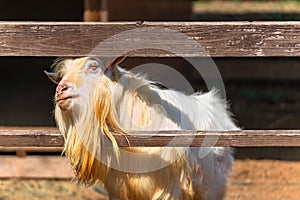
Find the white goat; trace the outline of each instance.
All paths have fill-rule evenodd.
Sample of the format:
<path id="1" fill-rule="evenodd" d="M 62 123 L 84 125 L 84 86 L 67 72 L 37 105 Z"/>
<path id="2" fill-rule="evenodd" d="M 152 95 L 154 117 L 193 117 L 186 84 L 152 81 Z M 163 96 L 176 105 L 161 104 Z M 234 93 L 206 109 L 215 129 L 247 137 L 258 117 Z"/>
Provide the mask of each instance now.
<path id="1" fill-rule="evenodd" d="M 61 132 L 65 137 L 65 152 L 71 163 L 78 179 L 86 183 L 93 183 L 100 180 L 108 191 L 110 199 L 148 200 L 153 199 L 206 199 L 215 200 L 223 198 L 225 191 L 227 174 L 233 163 L 231 148 L 217 147 L 188 148 L 178 147 L 137 147 L 119 148 L 112 133 L 126 135 L 126 131 L 157 130 L 205 130 L 210 131 L 237 130 L 228 113 L 226 106 L 214 91 L 204 94 L 196 94 L 189 96 L 177 91 L 166 89 L 161 89 L 145 78 L 122 69 L 117 66 L 121 59 L 117 59 L 105 66 L 100 59 L 87 57 L 63 60 L 56 65 L 55 72 L 46 74 L 58 85 L 55 96 L 56 105 L 55 110 L 56 122 Z M 104 151 L 102 137 L 106 135 L 113 147 L 113 151 Z M 131 159 L 126 153 L 132 153 L 136 155 L 144 155 L 139 159 Z M 167 163 L 153 170 L 153 166 L 158 162 Z M 204 158 L 199 155 L 200 150 L 208 152 Z M 141 166 L 146 168 L 141 172 Z M 102 162 L 103 157 L 106 161 Z"/>

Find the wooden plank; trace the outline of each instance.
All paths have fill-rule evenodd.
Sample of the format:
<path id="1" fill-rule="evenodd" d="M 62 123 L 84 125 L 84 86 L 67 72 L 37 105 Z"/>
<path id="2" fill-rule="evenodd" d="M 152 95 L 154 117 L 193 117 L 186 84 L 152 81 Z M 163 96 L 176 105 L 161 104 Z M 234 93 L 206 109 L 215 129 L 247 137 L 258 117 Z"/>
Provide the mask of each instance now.
<path id="1" fill-rule="evenodd" d="M 5 152 L 9 153 L 13 152 L 22 151 L 29 153 L 39 153 L 43 152 L 48 153 L 60 153 L 64 150 L 63 149 L 62 147 L 33 147 L 35 146 L 21 147 L 16 146 L 10 147 L 6 147 L 0 146 L 0 152 Z"/>
<path id="2" fill-rule="evenodd" d="M 269 56 L 300 56 L 300 22 L 142 22 L 138 23 L 134 22 L 69 22 L 0 22 L 0 56 L 83 56 L 87 54 L 100 43 L 106 39 L 123 31 L 142 28 L 167 28 L 187 35 L 188 39 L 192 39 L 205 48 L 210 56 L 219 57 L 251 57 L 256 56 L 260 57 Z M 126 50 L 128 47 L 135 48 L 134 42 L 152 42 L 166 46 L 172 51 L 181 52 L 176 55 L 172 52 L 153 50 L 152 48 L 141 51 L 130 52 L 132 56 L 146 57 L 168 57 L 181 56 L 190 57 L 203 56 L 203 53 L 194 50 L 194 46 L 185 40 L 179 39 L 170 33 L 168 37 L 163 37 L 150 31 L 146 31 L 140 35 L 149 40 L 134 38 L 120 38 L 111 43 L 105 48 L 101 50 L 101 56 L 111 57 L 116 55 L 116 50 Z M 123 42 L 126 46 L 119 45 Z"/>
<path id="3" fill-rule="evenodd" d="M 147 147 L 154 146 L 221 146 L 244 147 L 253 147 L 300 146 L 300 130 L 242 130 L 240 131 L 224 131 L 220 132 L 210 131 L 211 132 L 203 131 L 170 131 L 148 132 L 133 132 L 127 135 L 127 139 L 129 140 L 131 146 L 143 146 Z M 31 146 L 56 147 L 63 146 L 64 142 L 63 138 L 57 129 L 52 127 L 52 128 L 43 127 L 37 128 L 19 128 L 9 127 L 11 128 L 2 127 L 0 130 L 0 146 L 8 147 L 11 146 Z M 127 147 L 128 143 L 124 137 L 119 135 L 114 135 L 120 147 Z"/>
<path id="4" fill-rule="evenodd" d="M 21 146 L 25 147 L 29 146 L 46 147 L 59 147 L 63 146 L 64 142 L 64 140 L 62 136 L 57 129 L 53 127 L 49 127 L 45 128 L 41 127 L 0 127 L 0 146 L 8 147 Z"/>
<path id="5" fill-rule="evenodd" d="M 74 176 L 71 169 L 72 169 L 69 163 L 66 158 L 67 157 L 61 156 L 28 156 L 24 157 L 8 156 L 0 156 L 0 179 L 7 178 L 28 178 L 33 179 L 31 178 L 43 179 L 47 178 L 48 179 L 67 179 L 71 180 Z"/>
<path id="6" fill-rule="evenodd" d="M 140 137 L 141 133 L 127 137 L 130 142 L 130 146 L 198 146 L 221 146 L 244 147 L 262 147 L 273 146 L 271 147 L 280 146 L 300 146 L 300 130 L 244 130 L 242 131 L 232 131 L 212 132 L 199 131 L 195 132 L 187 131 L 162 131 L 153 134 L 145 133 Z M 127 142 L 124 137 L 118 136 L 114 136 L 117 138 L 119 146 L 128 146 Z"/>

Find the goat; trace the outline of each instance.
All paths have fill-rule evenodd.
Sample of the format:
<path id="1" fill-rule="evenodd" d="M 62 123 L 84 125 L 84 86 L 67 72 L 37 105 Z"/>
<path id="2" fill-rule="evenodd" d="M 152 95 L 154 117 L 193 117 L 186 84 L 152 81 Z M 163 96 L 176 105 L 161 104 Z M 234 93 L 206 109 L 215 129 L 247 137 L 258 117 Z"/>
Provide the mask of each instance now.
<path id="1" fill-rule="evenodd" d="M 126 137 L 126 131 L 163 130 L 205 130 L 209 131 L 238 130 L 227 111 L 226 105 L 215 90 L 203 94 L 199 93 L 188 95 L 181 92 L 169 89 L 163 89 L 159 87 L 145 77 L 120 68 L 118 65 L 123 58 L 118 58 L 106 65 L 100 58 L 84 57 L 80 58 L 63 60 L 57 63 L 53 73 L 46 72 L 49 78 L 54 82 L 58 84 L 55 95 L 55 118 L 60 131 L 64 135 L 65 141 L 64 151 L 71 163 L 77 178 L 82 182 L 92 184 L 98 181 L 103 183 L 109 194 L 109 199 L 146 199 L 204 199 L 215 200 L 224 198 L 227 174 L 233 163 L 232 149 L 227 147 L 135 147 L 119 148 L 113 134 L 120 134 Z M 113 151 L 106 151 L 101 145 L 104 136 L 109 139 Z M 126 152 L 143 155 L 140 160 L 130 160 L 130 157 L 126 157 Z M 150 169 L 156 162 L 168 163 L 154 170 Z M 140 166 L 149 167 L 149 171 L 139 171 Z M 122 165 L 128 165 L 132 171 L 123 170 Z M 208 152 L 204 157 L 199 156 L 200 151 Z M 112 167 L 114 161 L 120 167 Z M 101 158 L 106 158 L 106 163 L 102 162 Z M 125 154 L 120 152 L 125 150 Z"/>

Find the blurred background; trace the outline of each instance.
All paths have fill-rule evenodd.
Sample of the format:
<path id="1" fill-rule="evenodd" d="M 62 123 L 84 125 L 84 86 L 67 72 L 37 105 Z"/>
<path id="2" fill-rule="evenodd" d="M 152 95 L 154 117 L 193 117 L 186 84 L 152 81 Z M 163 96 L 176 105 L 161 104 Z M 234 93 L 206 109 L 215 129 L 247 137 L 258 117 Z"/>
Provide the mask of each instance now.
<path id="1" fill-rule="evenodd" d="M 191 0 L 87 0 L 53 0 L 49 1 L 31 0 L 22 1 L 18 0 L 2 0 L 0 7 L 0 21 L 72 21 L 76 22 L 85 21 L 211 21 L 298 21 L 300 17 L 300 1 L 296 0 L 287 1 L 283 0 L 256 1 L 232 0 L 195 1 Z M 213 59 L 222 75 L 224 81 L 228 99 L 238 125 L 244 129 L 300 129 L 300 59 L 296 57 L 273 57 L 261 58 L 253 57 L 241 58 L 237 57 L 231 58 L 218 57 Z M 54 107 L 53 98 L 55 87 L 42 72 L 49 69 L 56 57 L 0 57 L 0 90 L 2 94 L 0 100 L 0 126 L 55 126 L 52 112 Z M 239 159 L 247 159 L 252 158 L 259 159 L 300 160 L 300 149 L 290 147 L 288 148 L 236 148 L 235 157 Z M 123 65 L 129 67 L 141 62 L 128 59 Z M 202 81 L 192 81 L 200 90 L 203 86 Z M 168 62 L 182 62 L 179 60 L 173 59 Z M 49 154 L 60 155 L 59 151 Z M 8 151 L 1 154 L 15 154 Z M 186 66 L 187 72 L 190 67 Z"/>

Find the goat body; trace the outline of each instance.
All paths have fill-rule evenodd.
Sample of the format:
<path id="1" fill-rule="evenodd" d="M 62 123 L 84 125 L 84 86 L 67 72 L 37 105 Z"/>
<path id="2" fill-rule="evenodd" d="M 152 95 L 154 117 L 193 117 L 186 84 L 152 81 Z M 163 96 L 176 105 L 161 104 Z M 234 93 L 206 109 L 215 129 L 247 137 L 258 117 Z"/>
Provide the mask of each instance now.
<path id="1" fill-rule="evenodd" d="M 55 113 L 56 122 L 66 141 L 65 146 L 65 152 L 70 161 L 79 180 L 87 183 L 102 182 L 108 191 L 111 199 L 203 199 L 222 199 L 225 191 L 227 174 L 233 163 L 231 148 L 217 147 L 135 147 L 119 148 L 112 133 L 126 135 L 126 131 L 193 130 L 219 131 L 226 130 L 237 130 L 228 113 L 226 103 L 220 99 L 216 91 L 211 91 L 204 94 L 197 93 L 192 95 L 187 95 L 178 91 L 160 88 L 144 77 L 122 69 L 116 66 L 116 62 L 107 66 L 100 59 L 86 57 L 75 59 L 68 59 L 58 63 L 53 74 L 47 75 L 58 84 L 55 97 L 56 102 Z M 103 147 L 103 138 L 108 138 L 113 148 Z"/>

